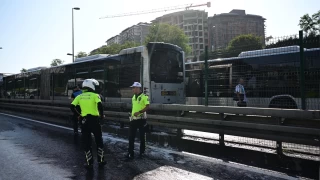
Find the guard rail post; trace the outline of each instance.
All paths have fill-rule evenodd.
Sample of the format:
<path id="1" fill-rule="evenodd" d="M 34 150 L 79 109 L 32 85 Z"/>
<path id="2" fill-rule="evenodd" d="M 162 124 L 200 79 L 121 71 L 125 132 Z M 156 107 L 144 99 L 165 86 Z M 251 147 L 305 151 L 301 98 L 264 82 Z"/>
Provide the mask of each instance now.
<path id="1" fill-rule="evenodd" d="M 283 154 L 282 142 L 280 141 L 276 141 L 276 151 L 279 156 L 282 156 Z M 278 124 L 281 125 L 279 126 L 284 125 L 284 120 L 286 119 L 282 118 L 279 117 L 278 120 Z"/>
<path id="2" fill-rule="evenodd" d="M 180 140 L 182 138 L 183 134 L 183 130 L 180 128 L 178 128 L 177 131 L 177 136 Z M 177 112 L 177 116 L 180 116 L 180 112 L 178 110 Z"/>
<path id="3" fill-rule="evenodd" d="M 225 146 L 224 139 L 224 133 L 219 133 L 219 145 L 224 146 Z M 225 120 L 224 115 L 224 113 L 219 113 L 221 118 L 221 120 Z"/>

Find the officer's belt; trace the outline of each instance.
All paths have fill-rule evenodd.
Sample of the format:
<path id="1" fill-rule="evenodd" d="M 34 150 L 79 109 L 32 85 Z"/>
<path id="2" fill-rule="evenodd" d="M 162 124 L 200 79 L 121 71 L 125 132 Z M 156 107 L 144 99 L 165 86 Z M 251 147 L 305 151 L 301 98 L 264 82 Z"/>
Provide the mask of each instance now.
<path id="1" fill-rule="evenodd" d="M 85 118 L 92 117 L 100 117 L 96 115 L 95 116 L 90 114 L 86 114 L 88 115 L 84 116 Z"/>
<path id="2" fill-rule="evenodd" d="M 136 117 L 137 116 L 132 116 L 131 119 L 134 120 L 145 119 L 144 116 L 140 116 Z"/>

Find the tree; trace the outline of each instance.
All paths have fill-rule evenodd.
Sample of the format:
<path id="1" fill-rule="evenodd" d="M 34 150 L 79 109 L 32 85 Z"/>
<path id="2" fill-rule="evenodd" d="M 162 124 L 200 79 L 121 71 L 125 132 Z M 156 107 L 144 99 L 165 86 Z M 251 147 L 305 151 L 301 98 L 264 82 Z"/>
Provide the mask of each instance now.
<path id="1" fill-rule="evenodd" d="M 300 44 L 299 37 L 297 36 L 293 37 L 292 37 L 285 39 L 283 39 L 273 43 L 268 44 L 266 47 L 266 49 L 273 48 L 283 47 L 290 46 L 296 46 L 294 45 L 300 46 Z M 320 46 L 320 35 L 315 35 L 315 34 L 310 32 L 307 36 L 303 38 L 303 43 L 304 48 L 308 48 L 306 49 L 313 48 L 319 48 Z"/>
<path id="2" fill-rule="evenodd" d="M 26 73 L 28 71 L 24 68 L 23 68 L 19 71 L 22 73 Z"/>
<path id="3" fill-rule="evenodd" d="M 208 53 L 208 58 L 211 59 L 226 58 L 233 57 L 237 57 L 241 52 L 246 51 L 258 50 L 263 49 L 263 46 L 261 42 L 261 38 L 257 36 L 249 34 L 250 35 L 240 35 L 236 37 L 230 41 L 228 47 L 224 49 L 216 49 L 215 51 L 211 52 Z M 204 60 L 204 58 L 205 54 L 203 52 L 200 56 L 200 60 Z"/>
<path id="4" fill-rule="evenodd" d="M 318 31 L 319 35 L 320 33 L 320 9 L 318 12 L 312 15 L 312 18 L 315 25 L 316 31 Z"/>
<path id="5" fill-rule="evenodd" d="M 51 67 L 56 66 L 63 64 L 64 61 L 63 61 L 59 59 L 54 59 L 53 61 L 52 59 L 51 66 Z"/>
<path id="6" fill-rule="evenodd" d="M 183 30 L 176 26 L 163 23 L 159 23 L 161 24 L 154 24 L 150 27 L 148 36 L 146 38 L 145 42 L 146 44 L 150 42 L 161 42 L 170 43 L 178 46 L 182 48 L 186 54 L 189 54 L 191 52 L 191 48 L 188 44 L 189 40 L 188 36 L 186 36 Z"/>
<path id="7" fill-rule="evenodd" d="M 134 42 L 125 42 L 124 44 L 120 45 L 121 44 L 117 44 L 107 45 L 109 46 L 104 45 L 99 48 L 95 49 L 89 53 L 91 54 L 89 55 L 102 54 L 117 54 L 123 49 L 125 49 L 139 46 L 140 45 Z"/>
<path id="8" fill-rule="evenodd" d="M 234 56 L 238 56 L 241 52 L 246 51 L 259 50 L 263 48 L 261 38 L 257 36 L 250 34 L 246 35 L 240 35 L 236 37 L 230 41 L 228 46 L 226 50 L 227 50 L 230 57 Z"/>
<path id="9" fill-rule="evenodd" d="M 86 57 L 87 55 L 85 52 L 81 51 L 79 52 L 78 53 L 75 57 L 77 58 Z"/>
<path id="10" fill-rule="evenodd" d="M 309 34 L 310 31 L 314 31 L 316 30 L 315 25 L 316 25 L 314 21 L 309 15 L 310 14 L 306 14 L 304 15 L 300 18 L 299 25 L 302 30 L 308 34 Z"/>
<path id="11" fill-rule="evenodd" d="M 317 25 L 320 25 L 320 9 L 318 12 L 312 15 L 312 18 Z"/>

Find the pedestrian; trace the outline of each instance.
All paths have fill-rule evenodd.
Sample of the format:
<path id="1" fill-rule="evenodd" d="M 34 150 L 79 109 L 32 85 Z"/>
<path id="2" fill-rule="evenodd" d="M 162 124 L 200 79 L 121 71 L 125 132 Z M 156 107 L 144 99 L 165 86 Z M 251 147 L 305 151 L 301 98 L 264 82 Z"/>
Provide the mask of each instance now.
<path id="1" fill-rule="evenodd" d="M 92 150 L 91 143 L 92 145 L 91 133 L 94 133 L 95 141 L 97 145 L 97 160 L 100 167 L 105 165 L 106 163 L 104 159 L 104 148 L 102 136 L 102 132 L 100 123 L 99 118 L 104 119 L 103 112 L 103 108 L 99 94 L 94 93 L 95 87 L 99 85 L 98 81 L 94 79 L 87 79 L 83 81 L 82 88 L 82 94 L 78 95 L 71 104 L 71 109 L 74 113 L 78 113 L 75 106 L 80 105 L 81 110 L 81 114 L 78 114 L 79 118 L 82 122 L 82 135 L 84 148 L 85 152 L 86 162 L 85 167 L 89 169 L 93 168 L 93 159 Z"/>
<path id="2" fill-rule="evenodd" d="M 247 102 L 246 93 L 243 85 L 244 83 L 244 82 L 243 78 L 239 78 L 238 84 L 235 89 L 234 100 L 237 101 L 237 106 L 240 107 L 245 107 L 247 106 Z"/>
<path id="3" fill-rule="evenodd" d="M 143 93 L 142 94 L 141 85 L 139 82 L 134 82 L 132 86 L 129 87 L 131 87 L 134 94 L 132 98 L 132 110 L 130 118 L 129 133 L 129 146 L 128 153 L 125 157 L 129 160 L 134 158 L 134 143 L 137 129 L 139 129 L 140 137 L 140 157 L 143 157 L 145 152 L 145 147 L 146 135 L 145 131 L 147 126 L 147 121 L 146 123 L 147 117 L 146 112 L 149 108 L 149 99 L 147 95 Z"/>
<path id="4" fill-rule="evenodd" d="M 73 123 L 74 135 L 78 135 L 78 125 L 79 123 L 81 127 L 81 121 L 79 121 L 78 116 L 78 114 L 81 114 L 81 109 L 79 105 L 77 105 L 76 108 L 76 113 L 73 113 L 72 119 Z M 82 93 L 82 92 L 79 87 L 80 86 L 76 86 L 73 88 L 73 92 L 71 96 L 71 102 L 79 95 Z"/>

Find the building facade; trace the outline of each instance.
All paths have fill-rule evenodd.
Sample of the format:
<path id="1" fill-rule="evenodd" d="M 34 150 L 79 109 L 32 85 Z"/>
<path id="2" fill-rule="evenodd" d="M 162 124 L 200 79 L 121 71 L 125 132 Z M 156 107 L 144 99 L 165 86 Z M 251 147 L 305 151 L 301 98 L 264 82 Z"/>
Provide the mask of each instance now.
<path id="1" fill-rule="evenodd" d="M 209 36 L 209 46 L 212 51 L 218 49 L 222 49 L 226 48 L 231 40 L 236 37 L 240 35 L 247 34 L 252 34 L 261 37 L 262 44 L 265 45 L 265 27 L 264 23 L 266 19 L 261 16 L 248 14 L 245 13 L 245 10 L 232 10 L 231 12 L 227 13 L 218 14 L 208 18 Z"/>
<path id="2" fill-rule="evenodd" d="M 117 35 L 115 36 L 114 36 L 110 38 L 106 41 L 107 45 L 118 44 L 120 44 L 120 37 L 121 36 Z"/>
<path id="3" fill-rule="evenodd" d="M 143 44 L 145 40 L 145 39 L 149 33 L 149 29 L 151 25 L 147 23 L 138 23 L 137 25 L 133 25 L 133 26 L 127 28 L 120 33 L 120 44 L 123 44 L 128 41 L 134 42 L 139 44 Z"/>
<path id="4" fill-rule="evenodd" d="M 106 41 L 107 45 L 118 44 L 123 44 L 128 41 L 134 42 L 139 44 L 143 44 L 145 40 L 145 39 L 149 33 L 149 29 L 151 25 L 148 23 L 139 23 L 137 24 L 127 28 L 120 33 L 120 34 L 110 38 Z"/>
<path id="5" fill-rule="evenodd" d="M 208 45 L 208 25 L 207 21 L 208 17 L 208 13 L 204 11 L 196 10 L 186 10 L 184 11 L 183 11 L 167 14 L 163 16 L 159 17 L 152 21 L 154 23 L 167 23 L 171 25 L 175 25 L 182 29 L 189 38 L 189 45 L 192 49 L 192 50 L 189 56 L 187 56 L 187 60 L 199 60 L 200 55 L 205 51 L 205 46 Z"/>

